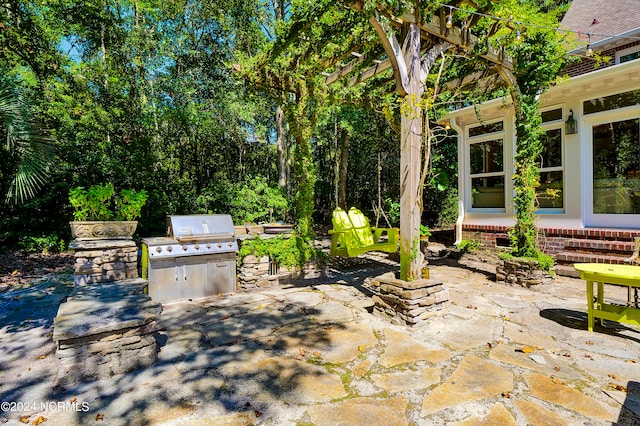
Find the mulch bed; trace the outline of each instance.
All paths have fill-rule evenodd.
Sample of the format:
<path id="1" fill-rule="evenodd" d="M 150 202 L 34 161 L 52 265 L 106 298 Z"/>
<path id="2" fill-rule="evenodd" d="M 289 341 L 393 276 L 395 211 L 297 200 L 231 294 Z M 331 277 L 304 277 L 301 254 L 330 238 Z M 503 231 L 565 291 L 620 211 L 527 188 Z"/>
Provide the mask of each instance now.
<path id="1" fill-rule="evenodd" d="M 21 252 L 12 252 L 10 253 L 0 253 L 0 293 L 22 289 L 40 281 L 49 274 L 56 273 L 73 273 L 74 255 L 70 253 L 44 254 L 28 254 Z"/>

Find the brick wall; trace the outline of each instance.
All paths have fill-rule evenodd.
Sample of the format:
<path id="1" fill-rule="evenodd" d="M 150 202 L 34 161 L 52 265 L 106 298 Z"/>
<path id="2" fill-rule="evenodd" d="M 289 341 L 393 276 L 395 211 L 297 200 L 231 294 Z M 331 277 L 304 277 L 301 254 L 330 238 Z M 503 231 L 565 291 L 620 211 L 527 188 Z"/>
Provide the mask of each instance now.
<path id="1" fill-rule="evenodd" d="M 607 56 L 611 59 L 605 63 L 596 68 L 596 61 L 592 58 L 583 57 L 580 62 L 571 65 L 565 70 L 570 77 L 574 77 L 615 65 L 615 52 L 640 45 L 640 40 L 638 40 L 613 49 L 609 49 L 601 52 L 601 56 Z"/>
<path id="2" fill-rule="evenodd" d="M 610 240 L 631 241 L 636 237 L 640 237 L 640 230 L 630 229 L 617 229 L 595 228 L 582 229 L 562 228 L 539 228 L 539 244 L 541 249 L 547 254 L 554 255 L 564 251 L 566 242 L 571 239 L 600 240 Z M 496 240 L 504 238 L 508 239 L 508 226 L 481 225 L 463 225 L 462 238 L 466 240 L 479 240 L 484 248 L 497 248 Z"/>

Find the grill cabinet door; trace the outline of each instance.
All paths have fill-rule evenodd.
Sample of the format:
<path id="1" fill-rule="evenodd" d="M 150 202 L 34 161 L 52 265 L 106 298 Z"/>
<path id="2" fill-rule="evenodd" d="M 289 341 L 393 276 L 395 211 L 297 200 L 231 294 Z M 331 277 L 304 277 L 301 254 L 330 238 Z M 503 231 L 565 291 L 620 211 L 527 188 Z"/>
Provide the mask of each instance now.
<path id="1" fill-rule="evenodd" d="M 149 295 L 154 301 L 162 303 L 176 301 L 180 299 L 180 278 L 179 269 L 177 266 L 175 258 L 152 260 L 149 261 L 148 277 L 149 283 Z"/>
<path id="2" fill-rule="evenodd" d="M 236 268 L 235 253 L 228 253 L 217 258 L 211 258 L 206 265 L 208 266 L 207 277 L 206 292 L 208 296 L 213 296 L 220 293 L 225 295 L 235 293 L 236 289 Z"/>
<path id="3" fill-rule="evenodd" d="M 208 296 L 205 290 L 205 283 L 207 280 L 207 264 L 202 262 L 202 256 L 190 256 L 188 257 L 180 258 L 176 261 L 179 269 L 181 281 L 180 285 L 181 289 L 180 300 L 194 300 Z"/>

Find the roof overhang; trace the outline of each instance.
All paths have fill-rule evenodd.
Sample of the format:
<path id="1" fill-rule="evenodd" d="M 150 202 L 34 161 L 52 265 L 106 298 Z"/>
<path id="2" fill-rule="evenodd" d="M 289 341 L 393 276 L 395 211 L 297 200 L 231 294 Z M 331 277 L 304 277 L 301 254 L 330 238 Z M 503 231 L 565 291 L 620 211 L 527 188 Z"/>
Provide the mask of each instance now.
<path id="1" fill-rule="evenodd" d="M 635 82 L 640 83 L 640 59 L 605 68 L 565 80 L 552 87 L 541 96 L 541 105 L 552 105 L 564 102 L 569 98 L 577 97 L 587 93 L 612 87 L 620 86 Z M 456 119 L 467 121 L 478 112 L 484 122 L 505 114 L 512 105 L 511 98 L 507 96 L 491 100 L 479 105 L 474 105 L 451 112 L 442 117 L 441 121 Z"/>
<path id="2" fill-rule="evenodd" d="M 608 37 L 597 41 L 590 44 L 590 47 L 595 50 L 606 50 L 615 48 L 630 43 L 630 40 L 635 37 L 640 37 L 640 26 L 622 33 L 615 36 Z M 584 52 L 587 46 L 585 45 L 578 48 L 574 49 L 569 52 L 571 54 L 579 54 Z"/>

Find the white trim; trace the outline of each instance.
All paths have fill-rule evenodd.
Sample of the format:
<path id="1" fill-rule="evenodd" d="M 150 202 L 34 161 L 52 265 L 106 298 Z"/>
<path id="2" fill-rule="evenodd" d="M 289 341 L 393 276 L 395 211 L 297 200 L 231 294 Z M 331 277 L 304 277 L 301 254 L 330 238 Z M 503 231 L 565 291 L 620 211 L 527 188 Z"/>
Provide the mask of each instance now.
<path id="1" fill-rule="evenodd" d="M 565 147 L 566 143 L 566 134 L 564 122 L 568 114 L 567 110 L 564 105 L 560 104 L 552 105 L 541 109 L 541 113 L 558 109 L 562 111 L 561 118 L 556 120 L 542 123 L 541 127 L 545 132 L 551 130 L 560 130 L 560 153 L 561 157 L 560 162 L 560 166 L 542 167 L 539 168 L 539 173 L 562 172 L 562 207 L 539 207 L 536 212 L 536 215 L 557 214 L 564 214 L 566 210 L 566 196 L 567 192 L 565 163 L 566 159 Z"/>
<path id="2" fill-rule="evenodd" d="M 592 212 L 592 200 L 586 200 L 588 194 L 592 199 L 592 146 L 591 135 L 593 123 L 620 114 L 623 119 L 640 115 L 637 105 L 615 110 L 593 113 L 583 116 L 583 102 L 595 98 L 640 89 L 640 61 L 635 60 L 602 69 L 563 81 L 541 96 L 542 111 L 554 110 L 561 106 L 563 110 L 563 119 L 544 123 L 544 127 L 562 126 L 563 179 L 564 189 L 563 211 L 552 211 L 548 209 L 539 209 L 537 213 L 538 226 L 551 227 L 583 228 L 587 226 L 640 229 L 639 220 L 631 225 L 620 223 L 618 216 L 615 223 L 595 220 L 587 221 L 587 212 Z M 482 137 L 467 138 L 466 128 L 504 120 L 504 133 L 505 177 L 513 176 L 513 160 L 515 141 L 515 119 L 510 97 L 500 97 L 482 104 L 454 111 L 441 118 L 450 120 L 454 129 L 458 132 L 458 157 L 459 169 L 458 178 L 459 204 L 458 219 L 456 223 L 456 240 L 462 237 L 462 225 L 499 225 L 512 226 L 514 221 L 513 201 L 509 196 L 513 191 L 512 179 L 505 179 L 505 211 L 496 212 L 489 209 L 471 209 L 467 193 L 471 193 L 467 152 L 469 140 L 480 141 Z M 570 109 L 578 125 L 578 133 L 567 136 L 564 125 Z M 489 134 L 488 139 L 495 138 L 497 133 Z"/>
<path id="3" fill-rule="evenodd" d="M 585 165 L 584 169 L 585 181 L 585 185 L 583 190 L 584 210 L 584 220 L 585 226 L 618 228 L 622 227 L 637 228 L 640 221 L 640 214 L 594 214 L 593 208 L 593 127 L 599 125 L 614 122 L 637 119 L 640 118 L 640 114 L 637 106 L 628 107 L 621 109 L 604 111 L 587 115 L 583 118 L 585 136 L 583 140 L 585 149 Z"/>
<path id="4" fill-rule="evenodd" d="M 480 213 L 506 213 L 506 209 L 508 200 L 507 193 L 507 174 L 508 155 L 507 144 L 507 117 L 479 122 L 469 124 L 464 127 L 464 154 L 466 166 L 464 172 L 464 186 L 465 190 L 463 196 L 469 212 Z M 478 173 L 472 174 L 470 169 L 471 163 L 470 152 L 471 145 L 494 141 L 502 141 L 502 171 Z M 487 177 L 503 177 L 503 191 L 504 203 L 503 207 L 493 207 L 487 208 L 473 207 L 473 189 L 472 180 L 478 178 L 484 178 Z M 489 125 L 502 122 L 502 130 L 478 135 L 471 137 L 469 135 L 470 129 Z"/>

